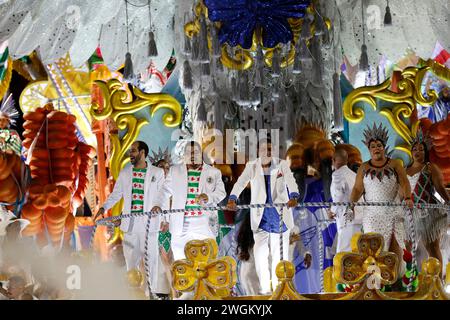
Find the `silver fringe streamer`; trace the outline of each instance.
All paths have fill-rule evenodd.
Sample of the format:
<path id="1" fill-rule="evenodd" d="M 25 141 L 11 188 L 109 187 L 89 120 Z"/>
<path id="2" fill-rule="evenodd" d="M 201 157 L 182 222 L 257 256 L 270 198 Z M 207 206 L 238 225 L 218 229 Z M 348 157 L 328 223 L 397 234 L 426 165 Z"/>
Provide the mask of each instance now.
<path id="1" fill-rule="evenodd" d="M 158 52 L 155 40 L 153 31 L 149 32 L 149 44 L 148 53 L 149 57 L 154 57 L 158 56 Z"/>
<path id="2" fill-rule="evenodd" d="M 183 64 L 183 85 L 184 89 L 190 90 L 193 89 L 193 83 L 192 70 L 191 68 L 188 60 L 185 60 Z"/>
<path id="3" fill-rule="evenodd" d="M 338 73 L 336 72 L 333 76 L 333 106 L 334 124 L 334 128 L 339 131 L 342 131 L 344 127 L 343 122 L 342 103 L 342 99 L 340 81 L 340 77 Z"/>

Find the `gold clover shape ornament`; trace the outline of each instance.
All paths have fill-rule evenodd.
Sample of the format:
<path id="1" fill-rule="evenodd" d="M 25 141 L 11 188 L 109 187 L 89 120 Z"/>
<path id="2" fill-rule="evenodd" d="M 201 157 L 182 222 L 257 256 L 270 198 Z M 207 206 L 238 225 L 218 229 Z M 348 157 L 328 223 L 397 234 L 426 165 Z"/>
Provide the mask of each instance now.
<path id="1" fill-rule="evenodd" d="M 237 280 L 236 271 L 236 263 L 234 259 L 228 256 L 217 258 L 218 248 L 216 241 L 212 239 L 194 240 L 188 242 L 185 247 L 185 253 L 186 259 L 176 261 L 172 264 L 173 278 L 173 287 L 177 290 L 183 292 L 188 292 L 195 291 L 194 300 L 219 300 L 223 297 L 228 296 L 232 287 L 236 284 Z"/>
<path id="2" fill-rule="evenodd" d="M 384 239 L 382 235 L 375 233 L 364 233 L 366 234 L 356 233 L 352 239 L 352 252 L 340 252 L 334 258 L 334 275 L 337 282 L 349 285 L 354 285 L 360 288 L 342 298 L 346 300 L 357 300 L 362 299 L 367 300 L 392 299 L 380 291 L 382 285 L 391 285 L 395 283 L 397 279 L 397 273 L 399 262 L 396 254 L 382 251 L 384 247 Z"/>

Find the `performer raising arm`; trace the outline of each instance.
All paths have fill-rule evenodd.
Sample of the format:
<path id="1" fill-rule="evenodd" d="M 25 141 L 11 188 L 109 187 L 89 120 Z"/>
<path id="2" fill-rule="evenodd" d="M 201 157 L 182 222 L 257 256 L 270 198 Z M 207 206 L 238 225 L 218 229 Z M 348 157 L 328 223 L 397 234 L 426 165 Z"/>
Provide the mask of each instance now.
<path id="1" fill-rule="evenodd" d="M 124 199 L 123 214 L 139 214 L 145 212 L 159 212 L 166 201 L 166 192 L 164 171 L 150 164 L 145 161 L 149 151 L 147 144 L 141 141 L 137 141 L 132 144 L 129 152 L 131 164 L 128 164 L 120 173 L 113 190 L 107 200 L 99 210 L 94 220 L 103 215 L 105 211 L 111 209 L 119 200 Z M 148 216 L 140 216 L 138 217 L 132 217 L 118 223 L 121 229 L 124 233 L 123 246 L 123 250 L 126 262 L 127 270 L 138 269 L 145 254 L 145 230 Z M 158 217 L 152 217 L 150 229 L 159 228 L 158 221 Z M 159 294 L 166 294 L 169 292 L 159 292 L 156 288 L 156 283 L 151 283 L 153 292 Z M 149 249 L 157 247 L 157 243 L 148 243 Z M 155 255 L 151 254 L 149 259 L 156 259 Z M 156 263 L 150 261 L 151 269 Z M 147 254 L 153 251 L 150 249 Z"/>

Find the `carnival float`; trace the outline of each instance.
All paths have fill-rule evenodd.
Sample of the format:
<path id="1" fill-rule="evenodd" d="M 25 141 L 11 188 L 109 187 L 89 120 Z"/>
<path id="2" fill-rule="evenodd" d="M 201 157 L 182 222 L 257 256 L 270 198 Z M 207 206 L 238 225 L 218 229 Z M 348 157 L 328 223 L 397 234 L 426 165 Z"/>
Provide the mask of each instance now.
<path id="1" fill-rule="evenodd" d="M 124 232 L 111 222 L 130 218 L 122 215 L 124 203 L 119 201 L 98 220 L 93 219 L 113 191 L 120 174 L 130 161 L 129 151 L 135 141 L 145 141 L 151 149 L 146 161 L 154 165 L 162 161 L 170 166 L 182 163 L 186 141 L 196 140 L 205 150 L 204 162 L 220 170 L 227 197 L 244 170 L 250 149 L 258 147 L 247 136 L 261 132 L 271 133 L 279 157 L 288 160 L 299 189 L 299 203 L 292 216 L 299 236 L 289 260 L 285 254 L 275 269 L 279 285 L 269 294 L 253 294 L 246 290 L 243 270 L 246 266 L 238 254 L 239 233 L 252 206 L 242 206 L 238 212 L 230 211 L 225 202 L 217 203 L 218 217 L 212 223 L 217 238 L 188 241 L 185 248 L 186 259 L 172 261 L 169 248 L 160 255 L 170 283 L 171 299 L 187 293 L 191 299 L 258 300 L 448 300 L 450 296 L 450 237 L 447 229 L 440 242 L 441 258 L 419 257 L 416 241 L 402 257 L 386 250 L 384 237 L 377 233 L 356 233 L 351 240 L 351 251 L 336 253 L 337 227 L 327 212 L 333 201 L 331 191 L 334 153 L 344 150 L 348 157 L 348 167 L 356 172 L 371 157 L 364 143 L 364 130 L 375 123 L 383 125 L 389 135 L 386 153 L 406 167 L 413 162 L 412 147 L 419 135 L 426 135 L 430 142 L 429 161 L 440 170 L 445 187 L 450 185 L 450 39 L 447 35 L 450 9 L 444 0 L 419 1 L 349 0 L 342 1 L 288 0 L 265 1 L 167 0 L 61 1 L 11 0 L 0 3 L 0 164 L 0 247 L 6 240 L 7 230 L 14 221 L 20 221 L 20 238 L 35 247 L 39 255 L 80 260 L 89 266 L 123 259 Z M 122 265 L 119 277 L 133 299 L 152 299 L 147 256 L 140 267 L 129 270 Z M 6 247 L 0 250 L 0 282 L 12 277 Z M 301 248 L 305 247 L 312 258 L 308 266 Z M 170 249 L 170 235 L 160 236 Z M 406 269 L 400 275 L 398 267 L 404 259 Z M 75 290 L 68 295 L 74 299 L 80 298 Z M 439 204 L 448 213 L 450 207 Z"/>

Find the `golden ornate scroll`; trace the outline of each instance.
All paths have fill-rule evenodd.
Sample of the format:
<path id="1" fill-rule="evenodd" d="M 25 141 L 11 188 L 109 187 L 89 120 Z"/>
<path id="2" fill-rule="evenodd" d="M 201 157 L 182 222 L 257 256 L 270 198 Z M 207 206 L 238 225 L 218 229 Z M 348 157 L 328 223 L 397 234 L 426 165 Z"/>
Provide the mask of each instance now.
<path id="1" fill-rule="evenodd" d="M 124 137 L 120 138 L 118 134 L 111 134 L 112 154 L 111 153 L 110 168 L 112 177 L 116 180 L 120 172 L 129 160 L 126 154 L 131 145 L 137 138 L 142 128 L 149 123 L 146 119 L 138 119 L 133 115 L 140 110 L 149 107 L 152 118 L 159 109 L 168 109 L 162 118 L 163 124 L 168 127 L 176 127 L 182 122 L 182 108 L 178 101 L 173 97 L 167 94 L 158 93 L 156 94 L 147 94 L 133 87 L 133 94 L 124 89 L 123 85 L 118 79 L 112 79 L 106 82 L 102 81 L 94 81 L 99 88 L 103 98 L 103 105 L 101 106 L 94 102 L 91 107 L 90 112 L 93 118 L 99 121 L 112 118 L 119 130 L 125 131 Z M 120 214 L 122 205 L 118 203 L 112 210 L 114 216 Z M 119 228 L 116 228 L 115 234 L 110 241 L 112 244 L 119 236 Z"/>
<path id="2" fill-rule="evenodd" d="M 365 113 L 361 103 L 366 103 L 375 110 L 379 109 L 379 113 L 387 118 L 393 128 L 404 141 L 404 144 L 396 147 L 397 150 L 403 151 L 412 156 L 408 148 L 415 137 L 419 125 L 419 121 L 416 119 L 407 126 L 406 122 L 412 116 L 417 104 L 428 106 L 433 105 L 437 98 L 437 94 L 431 89 L 427 94 L 426 98 L 421 91 L 421 87 L 425 74 L 432 68 L 438 70 L 438 67 L 429 63 L 429 65 L 420 68 L 412 67 L 406 68 L 401 75 L 401 79 L 398 84 L 398 92 L 390 91 L 392 80 L 388 79 L 379 85 L 362 87 L 354 90 L 348 95 L 343 104 L 343 113 L 345 118 L 352 123 L 359 123 L 365 118 Z M 379 106 L 377 99 L 387 102 L 392 103 L 393 107 L 387 107 Z"/>

